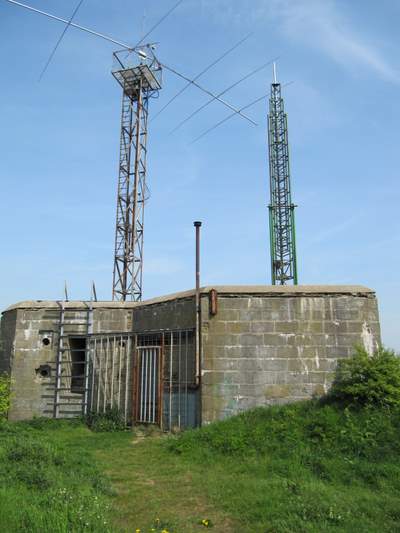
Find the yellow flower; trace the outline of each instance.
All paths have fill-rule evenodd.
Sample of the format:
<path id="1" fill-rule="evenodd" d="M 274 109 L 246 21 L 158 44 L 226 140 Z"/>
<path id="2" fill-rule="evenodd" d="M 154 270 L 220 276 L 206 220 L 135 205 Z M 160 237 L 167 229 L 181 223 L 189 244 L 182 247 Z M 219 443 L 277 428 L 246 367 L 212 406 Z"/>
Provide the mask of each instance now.
<path id="1" fill-rule="evenodd" d="M 140 533 L 140 529 L 138 527 L 135 531 L 135 533 Z"/>

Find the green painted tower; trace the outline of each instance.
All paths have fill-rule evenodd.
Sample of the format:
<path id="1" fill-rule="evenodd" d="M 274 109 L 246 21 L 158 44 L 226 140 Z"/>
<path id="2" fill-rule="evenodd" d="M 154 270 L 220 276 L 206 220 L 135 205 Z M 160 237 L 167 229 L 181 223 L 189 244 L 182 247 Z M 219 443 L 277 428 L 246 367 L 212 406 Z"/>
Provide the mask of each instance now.
<path id="1" fill-rule="evenodd" d="M 284 102 L 281 92 L 281 84 L 277 82 L 275 64 L 274 65 L 274 76 L 269 103 L 268 128 L 270 185 L 269 221 L 270 235 L 271 269 L 272 285 L 298 284 L 295 230 L 295 206 L 292 201 L 290 175 L 287 116 L 284 109 Z"/>

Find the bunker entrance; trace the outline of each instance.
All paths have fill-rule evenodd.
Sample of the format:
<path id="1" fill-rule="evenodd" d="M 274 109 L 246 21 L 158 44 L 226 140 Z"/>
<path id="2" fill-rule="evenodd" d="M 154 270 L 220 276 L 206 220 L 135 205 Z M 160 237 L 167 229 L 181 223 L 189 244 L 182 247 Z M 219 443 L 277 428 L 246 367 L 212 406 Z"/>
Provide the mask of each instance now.
<path id="1" fill-rule="evenodd" d="M 190 330 L 166 331 L 143 333 L 97 334 L 88 336 L 88 355 L 89 359 L 88 376 L 89 385 L 88 400 L 88 410 L 95 412 L 106 412 L 108 408 L 116 408 L 127 422 L 134 424 L 155 424 L 167 431 L 199 426 L 199 386 L 196 379 L 196 370 L 194 337 L 194 330 Z"/>
<path id="2" fill-rule="evenodd" d="M 141 346 L 136 348 L 136 374 L 134 378 L 136 382 L 135 392 L 136 402 L 136 412 L 135 421 L 141 423 L 160 424 L 161 413 L 160 406 L 161 389 L 160 391 L 161 375 L 161 346 Z"/>
<path id="3" fill-rule="evenodd" d="M 83 393 L 84 391 L 85 370 L 86 358 L 86 337 L 70 337 L 69 340 L 71 364 L 71 392 L 76 393 Z"/>

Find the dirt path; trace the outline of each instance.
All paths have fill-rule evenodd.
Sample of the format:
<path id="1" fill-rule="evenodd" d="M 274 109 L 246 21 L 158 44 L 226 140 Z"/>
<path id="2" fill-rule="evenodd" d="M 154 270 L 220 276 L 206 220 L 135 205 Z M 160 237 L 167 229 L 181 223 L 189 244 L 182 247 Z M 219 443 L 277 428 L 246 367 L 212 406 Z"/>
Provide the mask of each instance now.
<path id="1" fill-rule="evenodd" d="M 113 446 L 112 449 L 101 449 L 95 453 L 111 480 L 116 496 L 113 507 L 115 524 L 123 529 L 131 532 L 139 529 L 141 533 L 166 530 L 171 533 L 187 533 L 211 530 L 216 533 L 228 533 L 239 531 L 241 527 L 235 527 L 233 521 L 222 512 L 211 505 L 207 497 L 207 491 L 200 467 L 186 464 L 180 457 L 165 450 L 159 436 L 132 438 L 120 442 L 118 447 Z M 209 520 L 213 527 L 209 528 L 201 524 L 201 520 Z"/>

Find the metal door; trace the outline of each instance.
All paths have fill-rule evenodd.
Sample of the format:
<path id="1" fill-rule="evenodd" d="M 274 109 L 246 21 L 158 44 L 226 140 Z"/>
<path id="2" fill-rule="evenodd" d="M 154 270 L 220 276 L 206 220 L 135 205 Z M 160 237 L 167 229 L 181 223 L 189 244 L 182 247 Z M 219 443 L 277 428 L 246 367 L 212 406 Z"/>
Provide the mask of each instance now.
<path id="1" fill-rule="evenodd" d="M 136 366 L 135 379 L 136 383 L 135 390 L 136 403 L 135 416 L 137 423 L 160 424 L 161 408 L 160 410 L 161 400 L 161 389 L 160 385 L 161 363 L 161 346 L 140 346 L 136 348 Z"/>

